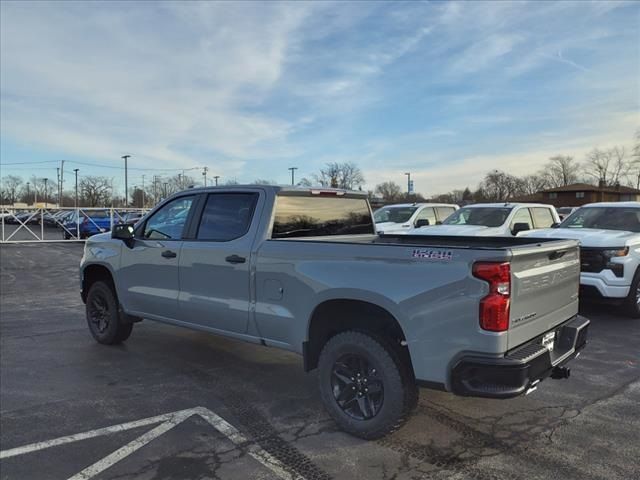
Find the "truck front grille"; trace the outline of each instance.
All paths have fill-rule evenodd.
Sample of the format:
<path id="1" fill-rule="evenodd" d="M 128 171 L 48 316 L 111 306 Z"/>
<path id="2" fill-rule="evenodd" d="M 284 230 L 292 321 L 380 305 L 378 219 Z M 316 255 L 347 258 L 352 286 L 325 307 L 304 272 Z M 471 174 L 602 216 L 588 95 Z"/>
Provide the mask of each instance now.
<path id="1" fill-rule="evenodd" d="M 581 267 L 581 271 L 584 272 L 598 273 L 605 269 L 606 261 L 601 249 L 597 249 L 581 248 L 580 253 Z"/>

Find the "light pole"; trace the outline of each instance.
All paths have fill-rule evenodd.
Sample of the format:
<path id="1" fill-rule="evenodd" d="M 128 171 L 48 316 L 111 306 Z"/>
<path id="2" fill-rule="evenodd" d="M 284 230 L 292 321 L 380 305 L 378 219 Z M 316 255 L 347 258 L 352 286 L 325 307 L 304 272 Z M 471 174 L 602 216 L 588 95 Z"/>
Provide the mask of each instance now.
<path id="1" fill-rule="evenodd" d="M 45 210 L 48 206 L 47 204 L 48 198 L 48 194 L 47 190 L 48 178 L 44 178 L 44 186 L 45 204 Z"/>
<path id="2" fill-rule="evenodd" d="M 61 160 L 60 175 L 59 199 L 59 207 L 63 207 L 63 199 L 64 179 L 64 166 L 65 160 Z"/>
<path id="3" fill-rule="evenodd" d="M 153 178 L 153 202 L 156 203 L 158 202 L 158 180 L 157 175 L 154 175 Z"/>
<path id="4" fill-rule="evenodd" d="M 145 206 L 145 184 L 144 186 L 145 178 L 145 174 L 143 174 L 142 177 L 142 208 L 146 207 Z"/>
<path id="5" fill-rule="evenodd" d="M 292 186 L 295 185 L 295 179 L 294 181 L 295 170 L 299 169 L 297 168 L 299 167 L 290 167 L 287 169 L 291 171 L 291 184 Z"/>
<path id="6" fill-rule="evenodd" d="M 78 173 L 79 169 L 77 167 L 75 170 L 74 168 L 75 176 L 75 207 L 77 210 L 78 206 Z"/>
<path id="7" fill-rule="evenodd" d="M 411 174 L 410 172 L 406 172 L 405 175 L 408 177 L 407 182 L 407 193 L 410 194 L 411 192 Z"/>
<path id="8" fill-rule="evenodd" d="M 26 182 L 27 192 L 27 204 L 29 204 L 30 198 L 30 182 Z"/>
<path id="9" fill-rule="evenodd" d="M 163 183 L 164 187 L 164 197 L 166 200 L 167 196 L 167 189 L 168 183 L 166 182 Z"/>
<path id="10" fill-rule="evenodd" d="M 124 159 L 125 165 L 125 207 L 128 206 L 128 160 L 130 157 L 130 155 L 124 155 L 120 158 Z"/>
<path id="11" fill-rule="evenodd" d="M 207 175 L 208 167 L 204 166 L 206 167 L 203 167 L 203 171 L 202 173 L 204 180 L 204 187 L 208 186 L 207 185 Z"/>

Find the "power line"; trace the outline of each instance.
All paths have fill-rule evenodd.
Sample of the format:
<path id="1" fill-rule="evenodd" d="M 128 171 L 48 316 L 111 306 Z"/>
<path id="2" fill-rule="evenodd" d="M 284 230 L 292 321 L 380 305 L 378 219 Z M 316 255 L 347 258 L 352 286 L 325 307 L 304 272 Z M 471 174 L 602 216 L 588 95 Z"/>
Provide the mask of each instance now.
<path id="1" fill-rule="evenodd" d="M 60 161 L 58 160 L 49 160 L 47 161 L 24 162 L 18 162 L 4 163 L 0 163 L 0 166 L 9 165 L 30 165 L 34 164 L 51 163 L 57 163 Z"/>
<path id="2" fill-rule="evenodd" d="M 153 168 L 133 167 L 129 167 L 128 170 L 151 171 L 183 171 L 200 170 L 202 167 L 180 168 Z M 106 168 L 124 170 L 123 166 L 109 165 L 97 164 L 72 160 L 65 160 L 65 162 L 74 164 L 99 168 Z M 20 162 L 0 163 L 0 166 L 25 165 L 33 165 L 45 163 L 59 163 L 61 160 L 51 160 L 50 161 Z"/>

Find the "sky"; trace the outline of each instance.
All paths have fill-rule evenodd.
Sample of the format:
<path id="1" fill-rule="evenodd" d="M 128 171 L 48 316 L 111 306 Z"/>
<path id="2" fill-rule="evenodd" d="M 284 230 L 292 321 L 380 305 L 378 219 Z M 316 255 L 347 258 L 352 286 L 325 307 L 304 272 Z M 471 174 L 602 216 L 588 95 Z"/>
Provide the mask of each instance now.
<path id="1" fill-rule="evenodd" d="M 568 154 L 581 160 L 589 149 L 631 144 L 640 123 L 640 2 L 328 2 L 69 2 L 0 1 L 0 173 L 55 178 L 56 162 L 65 158 L 66 188 L 70 188 L 74 167 L 80 174 L 112 176 L 117 187 L 124 183 L 122 155 L 129 154 L 129 185 L 140 184 L 142 175 L 174 174 L 184 169 L 200 179 L 203 165 L 222 180 L 291 182 L 288 167 L 297 167 L 297 178 L 310 176 L 328 162 L 355 162 L 362 168 L 368 190 L 384 180 L 406 185 L 405 172 L 411 172 L 416 191 L 428 196 L 467 186 L 474 188 L 488 170 L 497 168 L 513 174 L 535 173 L 553 154 Z"/>

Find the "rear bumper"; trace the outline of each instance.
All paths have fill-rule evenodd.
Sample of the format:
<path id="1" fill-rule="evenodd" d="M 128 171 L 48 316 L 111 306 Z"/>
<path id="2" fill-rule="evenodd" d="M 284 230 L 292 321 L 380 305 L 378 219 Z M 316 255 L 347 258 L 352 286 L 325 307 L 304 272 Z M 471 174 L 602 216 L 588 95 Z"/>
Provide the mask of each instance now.
<path id="1" fill-rule="evenodd" d="M 561 368 L 572 359 L 586 346 L 589 319 L 577 316 L 551 330 L 556 332 L 553 351 L 549 351 L 541 342 L 543 335 L 506 353 L 504 357 L 465 356 L 458 361 L 452 370 L 452 391 L 457 395 L 495 398 L 512 398 L 528 392 L 536 387 L 538 383 L 555 372 L 568 375 L 568 371 Z"/>

